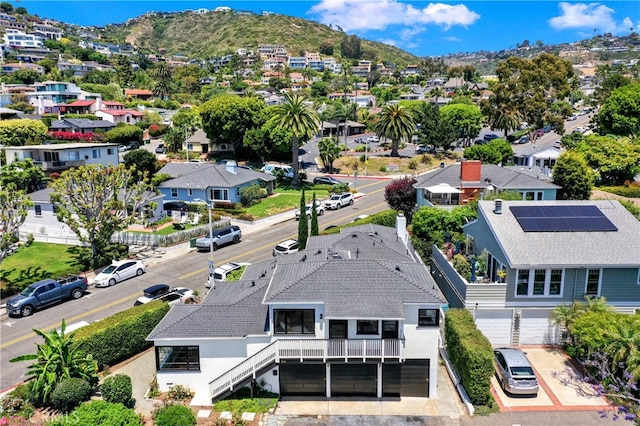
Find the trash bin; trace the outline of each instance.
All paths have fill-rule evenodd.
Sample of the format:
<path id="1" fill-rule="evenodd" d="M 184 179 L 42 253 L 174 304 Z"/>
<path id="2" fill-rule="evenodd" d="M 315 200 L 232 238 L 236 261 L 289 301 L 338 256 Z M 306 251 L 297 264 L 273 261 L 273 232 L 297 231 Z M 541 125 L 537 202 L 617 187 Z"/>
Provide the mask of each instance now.
<path id="1" fill-rule="evenodd" d="M 190 248 L 196 248 L 196 238 L 191 238 L 190 241 Z"/>

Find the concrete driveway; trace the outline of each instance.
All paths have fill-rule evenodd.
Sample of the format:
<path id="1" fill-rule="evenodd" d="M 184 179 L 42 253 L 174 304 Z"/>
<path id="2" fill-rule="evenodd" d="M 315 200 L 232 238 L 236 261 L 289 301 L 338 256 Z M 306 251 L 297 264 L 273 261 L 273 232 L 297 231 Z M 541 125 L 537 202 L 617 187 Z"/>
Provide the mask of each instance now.
<path id="1" fill-rule="evenodd" d="M 591 396 L 580 395 L 575 388 L 562 383 L 562 379 L 567 377 L 567 370 L 575 371 L 569 360 L 569 356 L 555 348 L 535 346 L 520 347 L 525 351 L 537 375 L 540 385 L 540 389 L 537 397 L 521 396 L 506 396 L 494 375 L 492 379 L 492 391 L 500 408 L 500 412 L 533 411 L 587 411 L 610 410 L 611 406 L 601 397 L 593 395 L 588 386 L 582 384 L 582 389 Z"/>

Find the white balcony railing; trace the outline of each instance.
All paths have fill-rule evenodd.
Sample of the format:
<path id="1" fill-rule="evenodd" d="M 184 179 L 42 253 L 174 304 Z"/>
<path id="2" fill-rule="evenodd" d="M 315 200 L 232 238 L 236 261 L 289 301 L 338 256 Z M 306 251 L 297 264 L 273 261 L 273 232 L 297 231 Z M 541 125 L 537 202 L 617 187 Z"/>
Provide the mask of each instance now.
<path id="1" fill-rule="evenodd" d="M 259 371 L 273 363 L 279 363 L 281 359 L 295 359 L 301 362 L 311 359 L 333 360 L 344 359 L 345 363 L 348 359 L 368 359 L 384 361 L 391 360 L 402 362 L 404 358 L 404 341 L 396 339 L 331 339 L 327 340 L 321 339 L 282 339 L 275 341 L 252 356 L 244 360 L 234 367 L 209 383 L 211 397 L 214 398 L 226 391 L 233 391 L 235 386 L 249 378 L 255 379 Z"/>

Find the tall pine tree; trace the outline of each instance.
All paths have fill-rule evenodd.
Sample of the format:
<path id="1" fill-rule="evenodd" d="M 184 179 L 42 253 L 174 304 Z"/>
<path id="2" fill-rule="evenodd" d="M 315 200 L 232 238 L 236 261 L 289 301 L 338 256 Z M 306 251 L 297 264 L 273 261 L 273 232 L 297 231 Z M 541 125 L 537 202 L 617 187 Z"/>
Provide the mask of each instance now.
<path id="1" fill-rule="evenodd" d="M 306 213 L 305 193 L 303 189 L 300 201 L 300 217 L 298 227 L 298 242 L 299 250 L 303 250 L 306 246 L 309 234 L 308 217 Z"/>
<path id="2" fill-rule="evenodd" d="M 311 236 L 316 236 L 319 234 L 318 221 L 316 194 L 314 191 L 313 196 L 312 202 L 311 223 L 311 228 L 310 232 Z"/>

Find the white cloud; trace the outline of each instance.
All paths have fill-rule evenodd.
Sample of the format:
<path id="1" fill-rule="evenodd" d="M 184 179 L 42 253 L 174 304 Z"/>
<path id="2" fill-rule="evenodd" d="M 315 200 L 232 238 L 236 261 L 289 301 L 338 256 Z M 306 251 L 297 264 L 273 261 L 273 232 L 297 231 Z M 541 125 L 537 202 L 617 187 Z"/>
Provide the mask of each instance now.
<path id="1" fill-rule="evenodd" d="M 434 24 L 447 29 L 455 25 L 468 26 L 479 20 L 480 15 L 470 10 L 463 4 L 454 5 L 439 3 L 431 3 L 423 8 L 417 8 L 412 5 L 394 0 L 367 1 L 351 0 L 323 0 L 311 8 L 309 14 L 317 15 L 322 23 L 337 25 L 346 31 L 383 30 L 392 25 L 403 25 L 414 27 L 421 25 Z"/>
<path id="2" fill-rule="evenodd" d="M 407 41 L 412 40 L 419 34 L 427 30 L 423 27 L 410 27 L 412 28 L 407 28 L 403 29 L 400 33 L 400 36 L 403 41 Z"/>
<path id="3" fill-rule="evenodd" d="M 455 42 L 462 42 L 463 40 L 457 37 L 449 36 L 451 37 L 446 37 L 442 38 L 446 41 Z"/>
<path id="4" fill-rule="evenodd" d="M 570 29 L 587 29 L 591 30 L 595 29 L 599 32 L 626 33 L 632 25 L 630 25 L 632 21 L 628 18 L 624 18 L 618 25 L 613 16 L 615 11 L 607 6 L 599 3 L 570 3 L 562 2 L 558 4 L 561 11 L 561 15 L 553 18 L 548 21 L 552 28 L 561 30 Z"/>
<path id="5" fill-rule="evenodd" d="M 386 39 L 382 40 L 382 39 L 378 41 L 380 42 L 391 46 L 397 46 L 397 44 L 395 40 L 391 39 Z"/>

